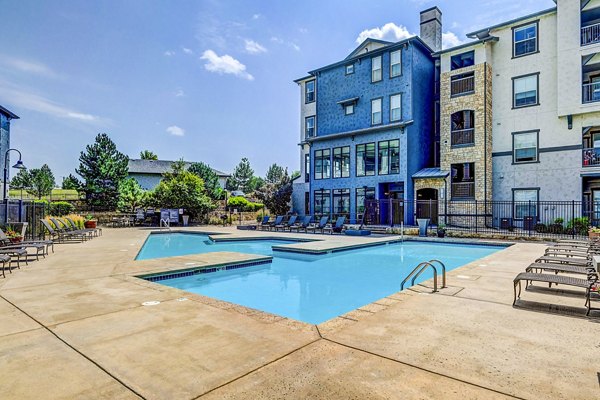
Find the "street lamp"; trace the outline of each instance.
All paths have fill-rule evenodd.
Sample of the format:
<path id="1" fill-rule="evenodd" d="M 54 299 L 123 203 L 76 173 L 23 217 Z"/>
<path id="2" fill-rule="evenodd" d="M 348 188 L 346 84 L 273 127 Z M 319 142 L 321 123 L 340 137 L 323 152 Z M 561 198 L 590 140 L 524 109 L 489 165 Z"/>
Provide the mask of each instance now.
<path id="1" fill-rule="evenodd" d="M 8 208 L 9 210 L 8 201 L 8 165 L 7 167 L 8 160 L 8 156 L 10 151 L 16 151 L 19 155 L 19 159 L 15 165 L 13 165 L 13 168 L 24 170 L 27 169 L 23 163 L 21 159 L 22 156 L 20 151 L 16 149 L 12 148 L 5 151 L 4 164 L 4 181 L 3 190 L 5 205 L 5 223 L 8 223 Z"/>

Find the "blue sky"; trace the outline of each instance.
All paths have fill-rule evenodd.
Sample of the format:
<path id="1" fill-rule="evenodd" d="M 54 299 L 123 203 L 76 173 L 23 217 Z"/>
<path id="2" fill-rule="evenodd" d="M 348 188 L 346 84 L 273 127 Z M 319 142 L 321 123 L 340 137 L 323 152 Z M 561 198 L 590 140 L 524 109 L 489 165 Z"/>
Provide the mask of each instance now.
<path id="1" fill-rule="evenodd" d="M 2 12 L 2 32 L 0 36 L 0 104 L 22 117 L 12 123 L 11 145 L 23 151 L 23 160 L 30 169 L 47 162 L 54 171 L 58 181 L 77 167 L 79 153 L 100 132 L 108 132 L 122 152 L 136 158 L 143 149 L 154 151 L 160 158 L 207 162 L 214 168 L 230 172 L 242 157 L 248 157 L 257 174 L 263 175 L 270 164 L 275 162 L 292 170 L 299 169 L 299 88 L 291 81 L 305 75 L 307 71 L 343 59 L 365 35 L 396 41 L 419 31 L 419 10 L 435 5 L 442 9 L 446 47 L 466 40 L 464 34 L 479 28 L 554 6 L 553 0 L 439 0 L 301 1 L 156 1 L 0 0 Z"/>

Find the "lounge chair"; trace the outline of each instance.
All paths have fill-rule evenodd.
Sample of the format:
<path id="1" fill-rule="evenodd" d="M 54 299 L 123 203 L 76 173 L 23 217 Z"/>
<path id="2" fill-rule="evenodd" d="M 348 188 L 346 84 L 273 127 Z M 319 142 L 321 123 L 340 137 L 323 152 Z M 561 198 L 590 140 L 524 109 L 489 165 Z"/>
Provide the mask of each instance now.
<path id="1" fill-rule="evenodd" d="M 49 233 L 52 239 L 58 240 L 59 242 L 66 239 L 79 238 L 82 242 L 87 239 L 88 233 L 77 233 L 72 231 L 66 232 L 68 231 L 58 231 L 53 228 L 45 219 L 40 220 L 46 229 Z"/>
<path id="2" fill-rule="evenodd" d="M 562 257 L 558 255 L 544 255 L 535 260 L 536 263 L 544 262 L 553 263 L 569 264 L 574 265 L 585 267 L 591 263 L 591 258 L 569 257 Z"/>
<path id="3" fill-rule="evenodd" d="M 258 229 L 263 230 L 265 230 L 269 225 L 270 216 L 263 216 L 263 218 L 261 222 L 259 223 L 258 228 Z"/>
<path id="4" fill-rule="evenodd" d="M 28 258 L 27 256 L 29 255 L 26 249 L 21 247 L 22 248 L 1 249 L 0 247 L 0 255 L 9 255 L 11 258 L 11 264 L 13 260 L 14 261 L 13 257 L 16 257 L 16 260 L 17 268 L 21 269 L 20 268 L 21 258 L 24 257 L 25 264 L 28 265 Z"/>
<path id="5" fill-rule="evenodd" d="M 277 232 L 280 228 L 284 231 L 288 228 L 289 228 L 295 224 L 298 217 L 296 215 L 292 215 L 287 222 L 281 224 L 274 227 Z"/>
<path id="6" fill-rule="evenodd" d="M 268 225 L 268 229 L 271 230 L 275 228 L 276 226 L 281 225 L 281 224 L 283 220 L 284 216 L 277 216 L 274 222 L 273 222 Z"/>
<path id="7" fill-rule="evenodd" d="M 318 224 L 314 224 L 306 228 L 306 230 L 307 234 L 309 230 L 312 230 L 315 234 L 317 230 L 320 230 L 322 234 L 329 220 L 329 216 L 322 216 Z"/>
<path id="8" fill-rule="evenodd" d="M 51 240 L 24 240 L 20 242 L 16 243 L 12 243 L 1 228 L 0 231 L 0 246 L 8 246 L 15 245 L 19 246 L 28 245 L 40 245 L 45 246 L 45 254 L 49 254 L 49 249 L 52 248 L 52 252 L 54 252 L 54 242 Z"/>
<path id="9" fill-rule="evenodd" d="M 331 234 L 336 233 L 340 233 L 343 231 L 343 227 L 346 219 L 345 215 L 337 218 L 335 225 L 331 226 L 327 226 L 322 230 L 325 231 L 330 231 Z"/>
<path id="10" fill-rule="evenodd" d="M 298 223 L 293 226 L 288 227 L 291 233 L 294 229 L 295 230 L 300 233 L 300 230 L 304 230 L 306 232 L 308 226 L 309 226 L 312 219 L 312 216 L 305 216 L 302 221 L 302 222 L 298 224 Z"/>
<path id="11" fill-rule="evenodd" d="M 5 277 L 5 270 L 7 261 L 10 265 L 11 258 L 9 255 L 3 254 L 5 255 L 0 255 L 0 262 L 2 266 L 2 273 L 4 279 Z M 9 266 L 9 271 L 12 275 L 12 271 Z"/>
<path id="12" fill-rule="evenodd" d="M 563 275 L 547 274 L 541 274 L 529 272 L 519 273 L 513 280 L 514 288 L 514 296 L 513 307 L 519 297 L 520 299 L 521 291 L 521 281 L 526 281 L 526 285 L 530 282 L 541 282 L 558 284 L 582 288 L 586 289 L 585 298 L 586 296 L 586 301 L 585 305 L 587 309 L 586 315 L 589 315 L 591 310 L 591 290 L 594 285 L 598 283 L 598 276 L 595 274 L 588 274 L 587 279 L 575 278 Z M 517 294 L 517 285 L 519 289 Z"/>
<path id="13" fill-rule="evenodd" d="M 64 221 L 59 221 L 58 219 L 54 218 L 50 218 L 50 219 L 58 230 L 63 232 L 64 233 L 81 234 L 85 235 L 84 239 L 92 238 L 93 232 L 83 229 L 78 229 L 76 228 L 74 229 Z"/>
<path id="14" fill-rule="evenodd" d="M 98 237 L 98 236 L 102 236 L 102 228 L 86 228 L 80 229 L 76 224 L 71 218 L 64 218 L 67 222 L 71 229 L 69 230 L 73 231 L 90 232 L 95 236 Z M 59 219 L 59 222 L 63 222 L 63 220 Z"/>
<path id="15" fill-rule="evenodd" d="M 590 265 L 585 267 L 577 266 L 577 265 L 546 263 L 532 263 L 526 268 L 526 272 L 542 273 L 544 271 L 549 271 L 557 273 L 569 273 L 583 275 L 587 275 L 596 272 L 594 268 Z"/>

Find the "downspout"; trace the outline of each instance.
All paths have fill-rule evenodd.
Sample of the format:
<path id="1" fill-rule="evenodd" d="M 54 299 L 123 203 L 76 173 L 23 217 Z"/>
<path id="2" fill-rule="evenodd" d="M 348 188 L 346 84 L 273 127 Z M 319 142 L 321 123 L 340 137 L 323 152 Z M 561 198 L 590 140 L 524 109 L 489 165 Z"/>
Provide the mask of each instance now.
<path id="1" fill-rule="evenodd" d="M 487 179 L 487 145 L 487 134 L 488 136 L 487 127 L 487 66 L 487 60 L 484 64 L 484 207 L 485 215 L 487 215 Z M 489 228 L 486 216 L 484 216 L 485 226 Z"/>

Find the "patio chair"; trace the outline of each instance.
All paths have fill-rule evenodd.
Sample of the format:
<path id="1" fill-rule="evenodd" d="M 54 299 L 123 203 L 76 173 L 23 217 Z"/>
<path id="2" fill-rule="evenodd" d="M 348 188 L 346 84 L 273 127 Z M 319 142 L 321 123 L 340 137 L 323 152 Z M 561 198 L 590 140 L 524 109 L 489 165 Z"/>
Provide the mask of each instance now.
<path id="1" fill-rule="evenodd" d="M 565 264 L 543 263 L 532 263 L 527 267 L 525 271 L 528 272 L 541 273 L 544 271 L 550 271 L 556 274 L 561 273 L 567 273 L 583 275 L 587 275 L 591 273 L 596 273 L 595 269 L 591 265 L 584 267 L 573 265 Z"/>
<path id="2" fill-rule="evenodd" d="M 51 240 L 24 240 L 18 243 L 19 245 L 30 244 L 41 245 L 45 246 L 45 254 L 49 254 L 50 247 L 54 253 L 54 242 Z M 2 229 L 0 229 L 0 246 L 14 244 L 10 240 L 6 235 Z"/>
<path id="3" fill-rule="evenodd" d="M 0 255 L 0 262 L 2 266 L 2 272 L 3 278 L 5 278 L 5 274 L 6 264 L 8 262 L 10 266 L 11 257 L 10 256 L 5 254 L 6 255 Z M 12 275 L 12 271 L 9 266 L 9 271 Z"/>
<path id="4" fill-rule="evenodd" d="M 336 233 L 340 233 L 343 231 L 343 227 L 346 219 L 345 215 L 337 218 L 335 225 L 329 225 L 325 227 L 324 226 L 323 232 L 328 231 L 332 234 L 335 232 Z"/>
<path id="5" fill-rule="evenodd" d="M 315 234 L 317 230 L 320 230 L 322 234 L 329 220 L 329 216 L 322 216 L 318 224 L 314 225 L 312 225 L 306 228 L 306 230 L 307 234 L 309 230 L 312 230 Z"/>
<path id="6" fill-rule="evenodd" d="M 26 249 L 21 247 L 22 248 L 16 248 L 4 249 L 0 248 L 0 256 L 3 255 L 9 255 L 11 258 L 10 262 L 15 261 L 15 259 L 12 257 L 16 257 L 16 259 L 17 268 L 20 269 L 20 267 L 21 261 L 23 256 L 24 258 L 25 264 L 28 265 L 28 255 L 29 255 Z"/>
<path id="7" fill-rule="evenodd" d="M 534 262 L 538 263 L 544 262 L 553 263 L 567 264 L 585 267 L 591 263 L 591 258 L 568 257 L 564 257 L 557 255 L 545 255 L 537 258 Z"/>
<path id="8" fill-rule="evenodd" d="M 300 230 L 304 230 L 306 232 L 307 227 L 311 224 L 312 216 L 308 215 L 309 216 L 304 216 L 301 223 L 298 224 L 298 223 L 293 226 L 288 227 L 291 233 L 294 230 L 298 232 L 300 232 Z"/>
<path id="9" fill-rule="evenodd" d="M 66 217 L 65 219 L 69 225 L 71 229 L 69 230 L 73 231 L 90 232 L 95 236 L 98 237 L 98 236 L 102 236 L 102 228 L 97 227 L 95 228 L 86 228 L 80 229 L 75 222 L 75 221 L 70 218 Z M 63 222 L 63 221 L 59 219 L 59 222 Z"/>
<path id="10" fill-rule="evenodd" d="M 277 216 L 274 222 L 270 223 L 268 227 L 269 230 L 271 230 L 275 228 L 276 226 L 281 225 L 281 224 L 283 220 L 284 216 Z"/>
<path id="11" fill-rule="evenodd" d="M 85 229 L 81 229 L 73 228 L 65 222 L 56 218 L 49 218 L 58 229 L 58 230 L 67 233 L 78 233 L 86 235 L 85 239 L 91 238 L 93 234 L 91 231 L 86 231 Z"/>
<path id="12" fill-rule="evenodd" d="M 263 218 L 261 222 L 259 223 L 258 228 L 258 229 L 263 230 L 267 229 L 270 224 L 269 222 L 270 218 L 270 216 L 263 216 Z"/>
<path id="13" fill-rule="evenodd" d="M 591 293 L 592 287 L 598 283 L 598 274 L 592 273 L 587 275 L 587 279 L 575 278 L 566 276 L 551 274 L 543 274 L 528 272 L 519 273 L 513 280 L 514 290 L 514 294 L 513 307 L 521 295 L 521 282 L 526 280 L 526 290 L 529 282 L 543 282 L 551 284 L 553 283 L 562 285 L 582 288 L 586 289 L 585 295 L 586 299 L 585 305 L 587 308 L 586 316 L 590 315 L 591 307 Z M 517 294 L 517 285 L 519 289 Z"/>
<path id="14" fill-rule="evenodd" d="M 145 213 L 143 209 L 138 209 L 136 210 L 135 219 L 135 224 L 140 225 L 145 221 Z"/>
<path id="15" fill-rule="evenodd" d="M 287 228 L 289 228 L 295 224 L 298 217 L 296 215 L 292 215 L 287 222 L 275 226 L 275 230 L 278 231 L 280 227 L 284 232 Z"/>
<path id="16" fill-rule="evenodd" d="M 18 250 L 22 249 L 26 251 L 29 249 L 35 249 L 35 254 L 36 260 L 39 260 L 40 253 L 45 259 L 47 248 L 45 244 L 24 242 L 12 243 L 8 237 L 7 238 L 3 231 L 0 236 L 0 251 L 8 252 L 10 254 L 10 250 Z M 2 235 L 6 240 L 1 239 Z M 29 256 L 29 253 L 24 254 Z"/>
<path id="17" fill-rule="evenodd" d="M 70 232 L 64 231 L 60 231 L 56 230 L 52 227 L 48 221 L 42 219 L 40 220 L 50 235 L 53 240 L 55 239 L 60 242 L 66 239 L 79 238 L 81 242 L 87 239 L 88 233 L 78 233 L 71 231 Z"/>

